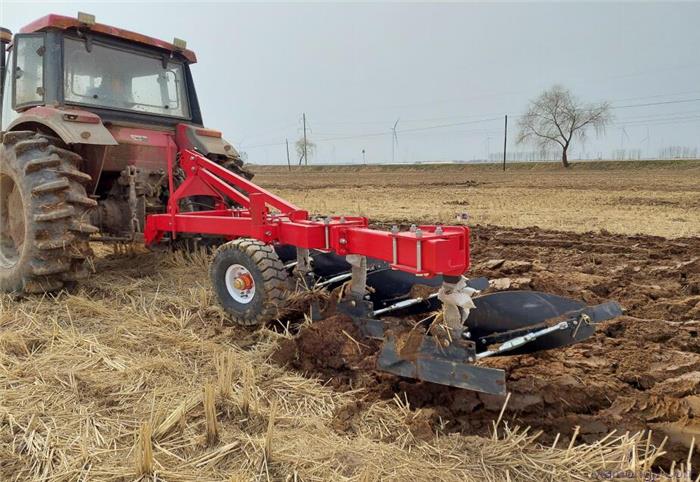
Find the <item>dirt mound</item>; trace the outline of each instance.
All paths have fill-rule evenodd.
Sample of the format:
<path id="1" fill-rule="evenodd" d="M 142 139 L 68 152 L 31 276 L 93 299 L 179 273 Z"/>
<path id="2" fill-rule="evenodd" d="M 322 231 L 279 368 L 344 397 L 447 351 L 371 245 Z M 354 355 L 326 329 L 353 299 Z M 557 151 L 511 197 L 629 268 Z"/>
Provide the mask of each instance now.
<path id="1" fill-rule="evenodd" d="M 281 365 L 287 365 L 306 373 L 311 373 L 329 382 L 333 387 L 342 388 L 352 385 L 353 380 L 361 378 L 366 370 L 373 370 L 378 346 L 377 342 L 364 338 L 348 316 L 338 314 L 310 324 L 304 325 L 295 338 L 282 340 L 272 360 Z"/>

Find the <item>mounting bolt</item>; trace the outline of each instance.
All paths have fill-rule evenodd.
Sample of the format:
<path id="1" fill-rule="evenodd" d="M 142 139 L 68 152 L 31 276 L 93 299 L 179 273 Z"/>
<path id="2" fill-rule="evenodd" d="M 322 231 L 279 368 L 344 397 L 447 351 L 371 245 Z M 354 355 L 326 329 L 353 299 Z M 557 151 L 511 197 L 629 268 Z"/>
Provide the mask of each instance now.
<path id="1" fill-rule="evenodd" d="M 391 229 L 391 234 L 395 235 L 398 234 L 399 230 L 398 226 L 397 225 L 393 225 Z"/>
<path id="2" fill-rule="evenodd" d="M 420 229 L 416 229 L 415 231 L 415 235 L 417 238 L 421 238 L 423 234 L 422 230 Z"/>
<path id="3" fill-rule="evenodd" d="M 263 233 L 267 236 L 271 236 L 272 234 L 272 232 L 270 231 L 266 231 Z"/>
<path id="4" fill-rule="evenodd" d="M 414 224 L 412 224 L 409 229 L 410 232 L 415 232 L 417 230 L 417 226 Z"/>
<path id="5" fill-rule="evenodd" d="M 341 216 L 340 221 L 341 225 L 342 224 L 346 223 L 346 220 L 344 216 Z"/>
<path id="6" fill-rule="evenodd" d="M 442 235 L 444 233 L 443 229 L 441 225 L 438 225 L 435 230 L 435 234 L 440 235 Z"/>
<path id="7" fill-rule="evenodd" d="M 325 217 L 323 221 L 325 225 L 329 225 L 331 222 L 331 218 L 329 217 Z"/>
<path id="8" fill-rule="evenodd" d="M 344 245 L 348 244 L 347 243 L 347 239 L 343 238 L 340 238 L 339 240 L 339 244 Z"/>

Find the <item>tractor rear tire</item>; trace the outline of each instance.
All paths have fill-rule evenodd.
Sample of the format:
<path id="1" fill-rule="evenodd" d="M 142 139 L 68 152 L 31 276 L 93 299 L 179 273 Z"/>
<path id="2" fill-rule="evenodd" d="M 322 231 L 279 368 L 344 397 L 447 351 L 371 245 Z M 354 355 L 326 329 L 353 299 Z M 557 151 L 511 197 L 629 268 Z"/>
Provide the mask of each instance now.
<path id="1" fill-rule="evenodd" d="M 272 247 L 254 239 L 242 238 L 220 245 L 214 255 L 210 270 L 211 280 L 220 304 L 236 323 L 246 326 L 257 326 L 276 318 L 284 301 L 289 284 L 289 276 L 283 264 Z"/>
<path id="2" fill-rule="evenodd" d="M 80 171 L 82 157 L 69 149 L 60 139 L 53 136 L 32 131 L 12 131 L 4 134 L 0 148 L 0 291 L 22 294 L 50 292 L 62 289 L 89 275 L 87 263 L 92 254 L 88 237 L 99 230 L 90 223 L 90 212 L 97 204 L 95 200 L 88 197 L 84 185 L 91 181 L 90 176 Z"/>

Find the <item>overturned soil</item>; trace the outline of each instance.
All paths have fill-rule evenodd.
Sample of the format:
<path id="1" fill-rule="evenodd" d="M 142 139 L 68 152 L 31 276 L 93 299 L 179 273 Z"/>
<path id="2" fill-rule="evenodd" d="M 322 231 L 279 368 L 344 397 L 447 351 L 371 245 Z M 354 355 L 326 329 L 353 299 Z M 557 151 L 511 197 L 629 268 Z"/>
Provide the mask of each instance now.
<path id="1" fill-rule="evenodd" d="M 543 291 L 583 300 L 591 304 L 615 299 L 626 309 L 625 316 L 604 323 L 590 340 L 570 347 L 533 354 L 483 360 L 483 365 L 506 370 L 508 392 L 512 392 L 503 418 L 511 425 L 526 425 L 543 431 L 542 441 L 551 444 L 560 433 L 559 442 L 567 442 L 578 426 L 578 437 L 588 442 L 603 438 L 613 430 L 624 433 L 650 429 L 657 444 L 666 436 L 667 461 L 685 459 L 693 438 L 700 438 L 700 347 L 700 238 L 665 239 L 660 237 L 615 235 L 605 232 L 580 234 L 547 231 L 536 228 L 519 229 L 479 226 L 472 230 L 472 275 L 504 280 L 506 286 Z M 373 370 L 378 345 L 361 338 L 349 320 L 337 316 L 303 327 L 297 338 L 282 345 L 276 356 L 278 362 L 322 378 L 341 390 L 363 388 L 367 399 L 388 398 L 398 395 L 414 408 L 422 408 L 423 420 L 428 413 L 434 429 L 438 428 L 472 434 L 487 434 L 503 405 L 505 398 L 404 379 Z M 353 407 L 346 407 L 337 414 L 338 428 L 352 427 Z"/>

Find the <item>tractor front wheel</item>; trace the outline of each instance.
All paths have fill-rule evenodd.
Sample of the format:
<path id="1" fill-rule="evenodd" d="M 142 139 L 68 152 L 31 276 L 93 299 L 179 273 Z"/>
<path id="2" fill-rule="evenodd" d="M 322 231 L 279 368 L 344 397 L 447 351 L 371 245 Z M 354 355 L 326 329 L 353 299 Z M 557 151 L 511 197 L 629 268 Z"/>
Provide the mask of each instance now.
<path id="1" fill-rule="evenodd" d="M 272 247 L 254 239 L 241 238 L 221 245 L 215 252 L 210 270 L 211 279 L 220 304 L 236 323 L 247 326 L 257 326 L 274 319 L 279 312 L 288 288 L 288 274 L 283 264 Z"/>

